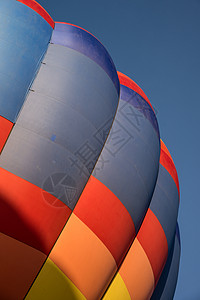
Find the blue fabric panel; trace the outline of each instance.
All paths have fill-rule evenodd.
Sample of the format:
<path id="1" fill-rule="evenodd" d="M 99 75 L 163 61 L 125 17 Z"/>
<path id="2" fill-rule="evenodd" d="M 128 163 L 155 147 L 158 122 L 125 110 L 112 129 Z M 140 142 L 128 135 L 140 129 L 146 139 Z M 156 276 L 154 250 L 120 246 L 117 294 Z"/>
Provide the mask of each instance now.
<path id="1" fill-rule="evenodd" d="M 118 105 L 118 96 L 115 86 L 104 70 L 95 62 L 81 53 L 59 45 L 50 45 L 48 49 L 39 71 L 21 111 L 14 128 L 0 157 L 0 166 L 34 184 L 55 195 L 72 209 L 79 197 L 93 169 L 105 141 Z M 54 180 L 55 178 L 68 179 L 66 185 L 61 183 L 57 184 Z M 70 190 L 71 197 L 69 200 L 69 191 Z M 84 72 L 87 72 L 87 76 L 84 76 Z M 70 181 L 74 185 L 69 185 Z"/>
<path id="2" fill-rule="evenodd" d="M 0 115 L 15 123 L 18 114 L 22 106 L 30 86 L 40 65 L 40 62 L 47 49 L 52 33 L 52 28 L 42 17 L 33 10 L 20 2 L 7 0 L 0 0 L 0 58 L 1 56 L 0 65 Z"/>
<path id="3" fill-rule="evenodd" d="M 168 249 L 170 249 L 172 244 L 176 227 L 179 203 L 179 198 L 177 188 L 174 181 L 170 175 L 164 167 L 160 164 L 158 177 L 154 193 L 151 201 L 150 208 L 156 216 L 161 224 L 165 233 L 167 239 L 168 245 Z"/>
<path id="4" fill-rule="evenodd" d="M 175 238 L 170 252 L 169 253 L 167 261 L 157 285 L 151 298 L 151 300 L 171 300 L 173 299 L 176 287 L 178 275 L 180 256 L 180 249 L 179 236 L 177 232 L 176 233 Z"/>
<path id="5" fill-rule="evenodd" d="M 154 112 L 149 104 L 137 93 L 131 89 L 123 85 L 121 85 L 120 96 L 121 99 L 127 102 L 132 105 L 149 120 L 157 133 L 157 134 L 159 138 L 159 129 L 157 120 Z"/>
<path id="6" fill-rule="evenodd" d="M 119 82 L 115 67 L 111 58 L 104 46 L 92 35 L 83 29 L 69 24 L 59 23 L 55 23 L 55 29 L 54 29 L 51 41 L 52 43 L 62 45 L 68 47 L 77 51 L 89 57 L 102 67 L 106 72 L 113 82 L 116 88 L 119 93 Z"/>
<path id="7" fill-rule="evenodd" d="M 160 150 L 160 141 L 157 134 L 149 120 L 136 108 L 131 104 L 122 100 L 120 96 L 120 100 L 116 116 L 110 133 L 94 170 L 93 175 L 111 190 L 120 200 L 128 210 L 133 220 L 137 233 L 150 202 L 156 182 L 159 164 Z"/>

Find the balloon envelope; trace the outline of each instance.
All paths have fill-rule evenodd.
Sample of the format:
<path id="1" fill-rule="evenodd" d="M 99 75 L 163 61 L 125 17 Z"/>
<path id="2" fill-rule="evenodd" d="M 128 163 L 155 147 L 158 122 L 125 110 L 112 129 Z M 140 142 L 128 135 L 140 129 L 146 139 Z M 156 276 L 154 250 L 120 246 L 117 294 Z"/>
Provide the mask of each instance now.
<path id="1" fill-rule="evenodd" d="M 139 299 L 155 299 L 165 299 L 164 294 L 173 296 L 177 278 L 170 275 L 169 268 L 178 270 L 178 263 L 172 263 L 177 252 L 175 233 L 179 201 L 179 190 L 177 173 L 170 154 L 160 137 L 156 116 L 150 101 L 140 87 L 124 74 L 117 72 L 111 57 L 100 41 L 87 31 L 75 25 L 53 21 L 49 15 L 35 0 L 2 0 L 0 4 L 1 45 L 0 82 L 0 243 L 0 299 L 7 299 Z"/>

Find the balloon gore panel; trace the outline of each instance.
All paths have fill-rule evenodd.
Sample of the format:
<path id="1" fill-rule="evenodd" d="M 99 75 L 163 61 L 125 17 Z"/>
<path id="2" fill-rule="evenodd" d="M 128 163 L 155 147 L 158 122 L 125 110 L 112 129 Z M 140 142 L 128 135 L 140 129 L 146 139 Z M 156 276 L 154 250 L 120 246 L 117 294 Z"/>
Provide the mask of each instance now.
<path id="1" fill-rule="evenodd" d="M 52 34 L 52 27 L 38 14 L 30 8 L 17 1 L 12 1 L 2 0 L 0 4 L 0 25 L 1 29 L 0 36 L 0 57 L 2 58 L 0 61 L 0 115 L 13 122 L 15 122 L 21 108 L 28 92 L 31 84 L 36 74 L 43 56 L 47 50 L 48 44 Z"/>

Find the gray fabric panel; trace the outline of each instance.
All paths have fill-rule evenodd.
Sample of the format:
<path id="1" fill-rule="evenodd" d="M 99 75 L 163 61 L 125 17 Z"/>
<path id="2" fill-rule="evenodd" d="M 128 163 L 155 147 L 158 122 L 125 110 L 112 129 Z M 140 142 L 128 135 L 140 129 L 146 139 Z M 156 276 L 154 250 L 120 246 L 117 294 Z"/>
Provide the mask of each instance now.
<path id="1" fill-rule="evenodd" d="M 160 142 L 157 135 L 154 131 L 155 131 L 151 123 L 144 115 L 140 110 L 135 107 L 127 102 L 120 99 L 119 107 L 116 115 L 118 122 L 120 122 L 133 137 L 135 140 L 138 138 L 143 140 L 146 149 L 149 149 L 146 151 L 150 152 L 152 157 L 156 163 L 156 165 L 158 161 L 158 157 L 160 154 L 160 148 L 159 146 Z"/>
<path id="2" fill-rule="evenodd" d="M 81 161 L 77 162 L 80 168 L 74 168 L 73 161 L 77 159 L 69 150 L 50 140 L 21 127 L 17 126 L 13 130 L 12 138 L 7 141 L 6 148 L 1 157 L 0 162 L 1 167 L 34 184 L 42 188 L 45 188 L 45 183 L 49 178 L 61 173 L 69 175 L 75 182 L 74 186 L 76 189 L 76 196 L 74 198 L 72 203 L 68 203 L 67 197 L 64 202 L 72 209 L 80 195 L 85 184 L 89 176 L 89 173 L 87 169 Z"/>
<path id="3" fill-rule="evenodd" d="M 116 126 L 114 122 L 113 131 L 114 132 L 118 129 L 118 132 L 124 134 L 126 130 L 126 137 L 128 133 L 131 138 L 129 142 L 123 147 L 123 154 L 126 159 L 129 158 L 130 162 L 132 161 L 137 168 L 140 174 L 144 174 L 143 178 L 148 191 L 152 189 L 152 168 L 156 167 L 156 174 L 158 171 L 160 152 L 160 142 L 156 133 L 151 123 L 146 119 L 144 115 L 130 104 L 120 100 L 119 106 L 115 120 L 117 121 Z M 151 164 L 153 164 L 148 167 L 146 164 L 149 162 Z M 111 143 L 111 147 L 115 146 Z M 109 138 L 108 141 L 109 144 Z M 154 180 L 155 183 L 155 177 Z"/>
<path id="4" fill-rule="evenodd" d="M 179 268 L 180 254 L 180 246 L 177 235 L 176 237 L 175 235 L 175 240 L 173 244 L 172 248 L 170 252 L 164 269 L 152 296 L 150 300 L 172 300 L 174 296 L 175 291 L 177 282 Z"/>
<path id="5" fill-rule="evenodd" d="M 99 155 L 108 133 L 118 102 L 118 96 L 114 84 L 102 68 L 85 56 L 71 49 L 61 46 L 50 45 L 45 58 L 45 64 L 42 65 L 21 111 L 15 126 L 8 140 L 0 157 L 0 166 L 32 183 L 49 191 L 47 186 L 48 178 L 54 179 L 62 174 L 64 179 L 66 173 L 69 179 L 67 187 L 69 182 L 73 183 L 71 187 L 73 191 L 76 195 L 69 202 L 69 198 L 64 199 L 63 195 L 59 197 L 59 186 L 56 187 L 57 190 L 56 195 L 72 209 L 79 197 L 87 181 Z"/>
<path id="6" fill-rule="evenodd" d="M 124 101 L 120 100 L 119 107 L 110 133 L 100 157 L 94 170 L 93 175 L 110 189 L 120 200 L 128 210 L 133 220 L 137 232 L 139 228 L 150 202 L 154 189 L 157 177 L 159 162 L 159 139 L 151 123 L 142 114 L 138 123 L 133 116 L 129 116 L 129 105 L 127 102 L 123 115 L 120 111 L 124 104 Z M 131 109 L 137 115 L 140 113 L 132 105 Z"/>
<path id="7" fill-rule="evenodd" d="M 160 166 L 159 168 L 165 172 L 162 173 L 166 175 L 164 176 L 162 176 L 162 180 L 160 180 L 159 185 L 162 190 L 164 190 L 167 195 L 168 199 L 174 199 L 174 200 L 177 204 L 179 203 L 179 199 L 178 190 L 176 185 L 173 179 L 166 169 L 160 164 Z"/>
<path id="8" fill-rule="evenodd" d="M 21 113 L 16 124 L 16 127 L 21 126 L 19 127 L 25 128 L 44 137 L 51 140 L 72 152 L 74 152 L 83 144 L 88 141 L 91 146 L 96 150 L 98 155 L 99 149 L 99 144 L 93 136 L 95 135 L 96 129 L 90 121 L 77 111 L 72 108 L 66 103 L 58 102 L 54 99 L 36 92 L 31 92 L 23 108 L 23 113 Z"/>
<path id="9" fill-rule="evenodd" d="M 173 239 L 176 228 L 177 219 L 179 203 L 179 200 L 177 188 L 175 182 L 165 168 L 160 164 L 158 178 L 155 189 L 150 206 L 150 208 L 156 216 L 161 224 L 166 236 L 168 244 L 168 249 L 170 249 L 172 244 Z"/>
<path id="10" fill-rule="evenodd" d="M 40 93 L 65 103 L 81 113 L 86 118 L 98 129 L 100 127 L 115 114 L 117 108 L 119 95 L 118 95 L 115 87 L 112 81 L 101 67 L 87 57 L 72 49 L 57 45 L 50 45 L 43 61 L 46 64 L 43 64 L 37 77 L 33 84 L 32 89 Z"/>

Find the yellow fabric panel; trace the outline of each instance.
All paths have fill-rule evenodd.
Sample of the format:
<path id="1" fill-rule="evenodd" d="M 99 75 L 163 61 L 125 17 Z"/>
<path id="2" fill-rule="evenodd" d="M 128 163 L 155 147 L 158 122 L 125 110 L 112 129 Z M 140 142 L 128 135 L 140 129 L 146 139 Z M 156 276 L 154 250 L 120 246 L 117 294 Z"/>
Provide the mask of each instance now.
<path id="1" fill-rule="evenodd" d="M 154 289 L 154 284 L 155 284 L 153 271 L 151 265 L 147 256 L 144 250 L 139 242 L 137 238 L 136 238 L 133 243 L 125 259 L 120 268 L 119 272 L 129 292 L 131 299 L 144 300 L 150 299 Z"/>
<path id="2" fill-rule="evenodd" d="M 76 287 L 58 267 L 48 258 L 37 278 L 25 299 L 28 300 L 87 300 Z"/>
<path id="3" fill-rule="evenodd" d="M 122 278 L 118 272 L 117 274 L 106 292 L 102 300 L 131 300 L 131 298 L 124 282 Z"/>
<path id="4" fill-rule="evenodd" d="M 99 238 L 94 234 L 92 230 L 81 221 L 73 212 L 68 221 L 50 254 L 49 257 L 76 286 L 87 299 L 88 300 L 95 300 L 102 296 L 117 269 L 116 263 L 113 257 L 109 251 Z"/>

